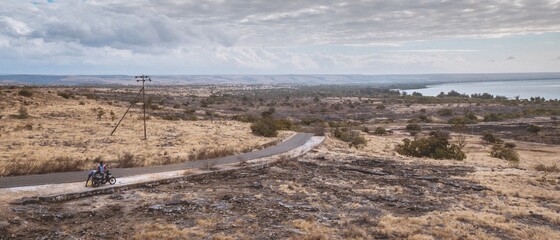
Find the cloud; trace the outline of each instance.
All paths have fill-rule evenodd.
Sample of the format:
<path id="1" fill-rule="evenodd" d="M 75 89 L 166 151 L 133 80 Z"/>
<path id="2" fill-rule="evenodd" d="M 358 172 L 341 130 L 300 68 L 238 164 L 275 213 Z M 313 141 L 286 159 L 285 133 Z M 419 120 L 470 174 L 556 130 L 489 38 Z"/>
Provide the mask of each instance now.
<path id="1" fill-rule="evenodd" d="M 362 1 L 312 0 L 290 1 L 202 0 L 164 0 L 160 1 L 146 0 L 131 1 L 125 0 L 90 0 L 86 1 L 64 0 L 51 1 L 27 0 L 2 0 L 0 4 L 0 54 L 22 62 L 44 60 L 52 63 L 59 61 L 96 61 L 90 58 L 104 52 L 108 62 L 134 58 L 159 59 L 196 65 L 232 63 L 235 68 L 266 70 L 288 67 L 296 71 L 305 69 L 312 71 L 323 69 L 327 66 L 345 66 L 351 70 L 374 64 L 409 64 L 432 65 L 447 61 L 464 61 L 454 56 L 463 53 L 474 53 L 480 50 L 447 47 L 394 49 L 407 43 L 451 39 L 469 39 L 492 38 L 552 32 L 560 32 L 560 23 L 557 19 L 560 2 L 551 0 L 487 1 L 443 1 L 435 0 L 417 1 L 399 0 L 391 1 L 369 0 Z M 326 46 L 376 48 L 386 47 L 390 50 L 352 54 L 335 52 L 305 51 L 297 52 L 294 47 Z M 273 50 L 278 48 L 291 49 L 284 52 Z M 187 59 L 194 56 L 199 59 Z"/>
<path id="2" fill-rule="evenodd" d="M 514 56 L 510 56 L 505 59 L 507 60 L 515 60 L 515 57 Z"/>
<path id="3" fill-rule="evenodd" d="M 508 35 L 560 31 L 560 22 L 556 21 L 560 3 L 555 1 L 536 0 L 471 2 L 449 1 L 356 1 L 349 3 L 333 1 L 314 1 L 282 2 L 233 0 L 229 1 L 204 0 L 196 1 L 141 1 L 112 0 L 108 1 L 81 1 L 63 0 L 50 3 L 36 3 L 32 1 L 8 0 L 0 2 L 2 17 L 2 34 L 9 35 L 19 34 L 29 38 L 41 38 L 45 41 L 77 42 L 89 46 L 107 46 L 134 49 L 140 46 L 151 47 L 158 45 L 216 45 L 231 46 L 235 45 L 250 46 L 254 45 L 279 46 L 303 44 L 368 44 L 462 37 L 496 37 Z"/>

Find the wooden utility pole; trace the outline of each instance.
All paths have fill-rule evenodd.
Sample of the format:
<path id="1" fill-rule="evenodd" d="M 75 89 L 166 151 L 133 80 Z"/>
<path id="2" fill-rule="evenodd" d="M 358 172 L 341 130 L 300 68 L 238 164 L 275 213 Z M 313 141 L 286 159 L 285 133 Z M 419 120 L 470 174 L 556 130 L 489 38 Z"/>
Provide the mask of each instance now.
<path id="1" fill-rule="evenodd" d="M 146 127 L 146 111 L 145 92 L 145 81 L 151 81 L 151 78 L 148 76 L 143 75 L 139 76 L 135 76 L 136 81 L 138 82 L 142 82 L 142 90 L 143 108 L 144 127 L 144 140 L 148 139 L 147 138 Z"/>

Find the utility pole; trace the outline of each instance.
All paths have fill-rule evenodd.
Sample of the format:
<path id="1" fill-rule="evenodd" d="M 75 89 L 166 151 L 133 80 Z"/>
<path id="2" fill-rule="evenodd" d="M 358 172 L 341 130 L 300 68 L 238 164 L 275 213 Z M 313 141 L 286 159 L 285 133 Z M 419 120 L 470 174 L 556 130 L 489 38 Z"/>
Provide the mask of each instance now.
<path id="1" fill-rule="evenodd" d="M 144 127 L 144 139 L 142 140 L 146 140 L 147 139 L 146 126 L 146 111 L 145 92 L 145 81 L 151 81 L 151 78 L 148 76 L 142 75 L 140 76 L 135 76 L 136 81 L 138 82 L 142 82 L 142 90 L 143 108 Z"/>

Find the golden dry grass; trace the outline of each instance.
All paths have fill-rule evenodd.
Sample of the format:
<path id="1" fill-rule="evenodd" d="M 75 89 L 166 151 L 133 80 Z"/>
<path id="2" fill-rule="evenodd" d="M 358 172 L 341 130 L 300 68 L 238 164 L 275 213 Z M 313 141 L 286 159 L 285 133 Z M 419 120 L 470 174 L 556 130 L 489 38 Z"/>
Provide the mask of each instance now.
<path id="1" fill-rule="evenodd" d="M 33 89 L 33 97 L 18 96 L 15 90 L 0 96 L 0 107 L 3 117 L 0 121 L 0 170 L 11 162 L 32 166 L 61 157 L 72 159 L 78 162 L 85 161 L 82 169 L 93 168 L 95 158 L 115 163 L 127 153 L 133 154 L 137 165 L 146 165 L 163 164 L 189 160 L 189 156 L 199 158 L 219 156 L 241 152 L 287 137 L 290 133 L 284 131 L 276 138 L 267 138 L 255 136 L 250 131 L 250 124 L 233 121 L 168 121 L 153 117 L 148 120 L 148 139 L 143 141 L 143 124 L 140 104 L 130 111 L 113 136 L 109 136 L 120 117 L 128 107 L 126 103 L 114 103 L 77 96 L 73 99 L 66 99 L 57 95 L 57 89 L 40 89 Z M 20 106 L 24 106 L 30 115 L 29 119 L 17 119 L 10 115 L 16 115 Z M 98 118 L 99 109 L 103 109 L 106 114 Z M 113 168 L 120 165 L 113 163 Z M 111 117 L 111 111 L 115 117 Z"/>

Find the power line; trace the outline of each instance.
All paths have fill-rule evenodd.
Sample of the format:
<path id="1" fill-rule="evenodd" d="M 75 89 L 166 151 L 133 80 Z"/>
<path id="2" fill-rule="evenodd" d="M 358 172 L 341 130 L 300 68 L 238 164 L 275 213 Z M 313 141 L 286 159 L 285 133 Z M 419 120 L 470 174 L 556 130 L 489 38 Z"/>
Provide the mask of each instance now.
<path id="1" fill-rule="evenodd" d="M 144 85 L 146 81 L 151 81 L 151 78 L 148 76 L 142 75 L 140 76 L 135 76 L 136 81 L 138 82 L 142 82 L 142 91 L 143 105 L 143 109 L 144 127 L 144 140 L 148 139 L 147 138 L 146 125 L 146 111 L 145 92 L 145 85 Z"/>
<path id="2" fill-rule="evenodd" d="M 146 122 L 146 112 L 145 91 L 145 82 L 147 81 L 151 81 L 151 78 L 148 76 L 142 75 L 141 76 L 137 76 L 133 77 L 135 78 L 137 82 L 142 82 L 142 87 L 139 93 L 142 93 L 143 104 L 143 108 L 144 128 L 144 137 L 143 141 L 147 139 Z M 113 130 L 110 135 L 112 136 L 130 109 L 136 102 L 133 100 L 119 121 Z"/>

